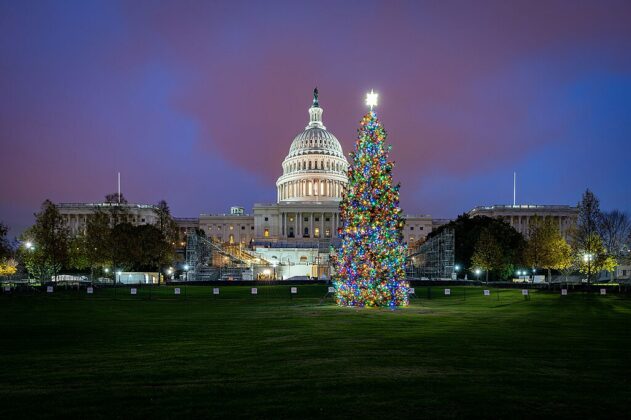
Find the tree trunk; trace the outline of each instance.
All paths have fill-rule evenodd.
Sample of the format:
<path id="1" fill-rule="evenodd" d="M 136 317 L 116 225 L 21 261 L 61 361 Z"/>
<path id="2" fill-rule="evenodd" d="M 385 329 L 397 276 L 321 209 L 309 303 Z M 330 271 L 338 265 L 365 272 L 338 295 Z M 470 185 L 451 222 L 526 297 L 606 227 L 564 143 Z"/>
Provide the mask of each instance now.
<path id="1" fill-rule="evenodd" d="M 489 270 L 486 270 L 486 283 L 488 283 L 489 274 Z"/>

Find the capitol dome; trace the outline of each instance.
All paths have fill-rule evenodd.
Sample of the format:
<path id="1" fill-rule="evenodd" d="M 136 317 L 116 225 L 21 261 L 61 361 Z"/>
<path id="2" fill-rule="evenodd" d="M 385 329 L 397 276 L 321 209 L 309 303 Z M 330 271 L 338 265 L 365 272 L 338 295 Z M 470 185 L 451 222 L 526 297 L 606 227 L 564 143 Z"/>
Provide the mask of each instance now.
<path id="1" fill-rule="evenodd" d="M 283 162 L 283 175 L 277 180 L 278 202 L 305 201 L 340 201 L 343 189 L 348 182 L 346 174 L 348 163 L 343 153 L 342 147 L 336 137 L 326 129 L 322 122 L 323 109 L 319 105 L 317 87 L 314 91 L 313 103 L 309 111 L 310 120 L 306 128 L 295 137 L 290 147 L 289 153 Z"/>

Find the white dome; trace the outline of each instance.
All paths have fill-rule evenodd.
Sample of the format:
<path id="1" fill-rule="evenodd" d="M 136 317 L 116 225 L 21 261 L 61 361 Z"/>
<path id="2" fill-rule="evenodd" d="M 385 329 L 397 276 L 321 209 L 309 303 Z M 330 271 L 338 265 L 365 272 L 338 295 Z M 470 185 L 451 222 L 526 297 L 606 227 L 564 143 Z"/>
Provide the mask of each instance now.
<path id="1" fill-rule="evenodd" d="M 316 127 L 309 127 L 297 135 L 292 142 L 287 159 L 293 157 L 306 154 L 321 154 L 345 158 L 340 144 L 336 137 L 324 128 Z"/>
<path id="2" fill-rule="evenodd" d="M 290 147 L 289 153 L 283 163 L 283 175 L 277 180 L 278 201 L 341 201 L 341 193 L 348 181 L 346 174 L 348 164 L 340 144 L 336 137 L 326 129 L 322 122 L 323 109 L 319 107 L 317 88 L 314 92 L 313 106 L 309 109 L 310 121 L 307 127 L 295 137 Z"/>

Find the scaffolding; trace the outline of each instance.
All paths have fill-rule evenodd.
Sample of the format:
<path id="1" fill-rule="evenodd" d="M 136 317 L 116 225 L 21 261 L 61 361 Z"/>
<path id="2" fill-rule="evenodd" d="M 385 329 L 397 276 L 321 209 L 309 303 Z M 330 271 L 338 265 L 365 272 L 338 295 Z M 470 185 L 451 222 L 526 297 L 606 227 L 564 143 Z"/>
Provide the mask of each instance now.
<path id="1" fill-rule="evenodd" d="M 224 244 L 218 241 L 211 239 L 199 234 L 195 229 L 188 229 L 187 234 L 186 253 L 185 257 L 187 268 L 186 279 L 192 281 L 198 280 L 235 279 L 240 280 L 244 269 L 249 269 L 258 264 L 267 265 L 270 263 L 260 258 L 253 252 L 247 249 L 241 244 Z"/>
<path id="2" fill-rule="evenodd" d="M 437 235 L 427 240 L 418 247 L 408 258 L 406 271 L 409 278 L 428 279 L 452 279 L 454 272 L 454 260 L 455 236 L 454 229 L 446 228 Z"/>

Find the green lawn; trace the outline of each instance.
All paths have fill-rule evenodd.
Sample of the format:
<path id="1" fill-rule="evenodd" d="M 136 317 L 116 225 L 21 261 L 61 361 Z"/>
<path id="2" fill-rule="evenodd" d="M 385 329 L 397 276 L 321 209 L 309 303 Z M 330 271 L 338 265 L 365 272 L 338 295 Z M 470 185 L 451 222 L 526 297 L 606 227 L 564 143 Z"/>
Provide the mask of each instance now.
<path id="1" fill-rule="evenodd" d="M 440 288 L 432 287 L 432 300 L 427 300 L 427 288 L 417 288 L 418 298 L 407 308 L 395 311 L 336 307 L 330 299 L 321 304 L 324 286 L 299 286 L 299 294 L 290 300 L 289 286 L 260 287 L 258 296 L 252 296 L 248 287 L 222 287 L 219 297 L 213 297 L 210 287 L 187 287 L 180 296 L 173 295 L 173 288 L 141 289 L 138 296 L 129 296 L 129 288 L 96 291 L 92 297 L 77 291 L 0 297 L 0 418 L 31 417 L 134 417 L 138 418 L 197 417 L 264 417 L 268 418 L 355 417 L 551 417 L 609 418 L 626 416 L 631 400 L 631 300 L 615 296 L 534 292 L 526 302 L 518 290 L 502 290 L 498 301 L 495 289 L 488 298 L 477 288 L 454 288 L 447 298 Z"/>

